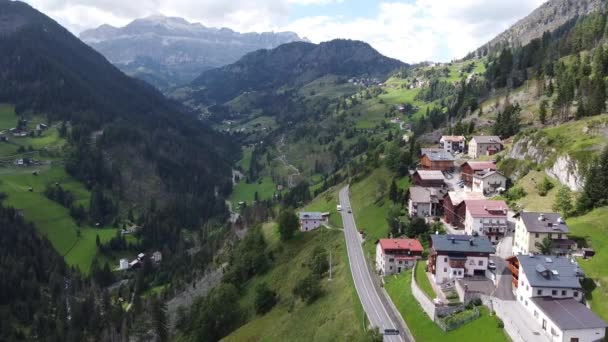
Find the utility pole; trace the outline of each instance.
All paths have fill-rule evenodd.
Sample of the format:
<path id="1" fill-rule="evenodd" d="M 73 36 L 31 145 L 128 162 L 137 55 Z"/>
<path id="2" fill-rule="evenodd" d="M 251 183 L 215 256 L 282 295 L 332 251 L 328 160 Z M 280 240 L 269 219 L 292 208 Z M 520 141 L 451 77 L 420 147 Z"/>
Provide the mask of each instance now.
<path id="1" fill-rule="evenodd" d="M 332 251 L 330 248 L 330 253 L 329 268 L 330 268 L 329 271 L 329 279 L 331 282 L 332 278 Z"/>

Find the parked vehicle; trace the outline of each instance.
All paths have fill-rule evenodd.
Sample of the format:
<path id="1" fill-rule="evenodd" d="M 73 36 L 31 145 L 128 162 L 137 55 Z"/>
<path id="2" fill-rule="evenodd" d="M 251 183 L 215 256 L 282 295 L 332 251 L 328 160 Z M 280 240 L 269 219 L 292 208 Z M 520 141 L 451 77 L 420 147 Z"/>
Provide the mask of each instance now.
<path id="1" fill-rule="evenodd" d="M 496 263 L 494 261 L 490 260 L 488 264 L 488 269 L 493 270 L 497 269 L 496 268 Z"/>

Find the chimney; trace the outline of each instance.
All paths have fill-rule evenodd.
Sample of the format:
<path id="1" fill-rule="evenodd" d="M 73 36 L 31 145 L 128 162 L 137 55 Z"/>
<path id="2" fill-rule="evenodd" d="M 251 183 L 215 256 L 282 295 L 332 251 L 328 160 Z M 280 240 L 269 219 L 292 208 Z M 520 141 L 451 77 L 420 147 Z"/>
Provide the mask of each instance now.
<path id="1" fill-rule="evenodd" d="M 538 221 L 544 221 L 545 219 L 544 214 L 541 213 L 538 218 Z"/>
<path id="2" fill-rule="evenodd" d="M 470 246 L 473 246 L 474 244 L 474 239 L 472 238 L 470 239 L 469 240 Z"/>
<path id="3" fill-rule="evenodd" d="M 454 237 L 450 237 L 451 242 L 454 244 L 455 242 L 455 238 Z"/>

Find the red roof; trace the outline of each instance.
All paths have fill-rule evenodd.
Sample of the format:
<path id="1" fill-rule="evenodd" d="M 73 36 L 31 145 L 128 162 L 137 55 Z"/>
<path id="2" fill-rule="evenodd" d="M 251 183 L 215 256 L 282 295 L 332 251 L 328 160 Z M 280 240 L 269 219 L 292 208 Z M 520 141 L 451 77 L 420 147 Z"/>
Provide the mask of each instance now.
<path id="1" fill-rule="evenodd" d="M 494 162 L 488 161 L 469 161 L 465 163 L 470 166 L 473 171 L 489 170 L 494 171 L 496 170 L 496 165 Z"/>
<path id="2" fill-rule="evenodd" d="M 507 204 L 501 200 L 465 200 L 466 210 L 470 213 L 472 217 L 506 217 L 508 208 Z"/>
<path id="3" fill-rule="evenodd" d="M 383 250 L 404 250 L 417 251 L 422 252 L 423 248 L 421 244 L 418 240 L 414 239 L 380 239 L 379 242 Z"/>

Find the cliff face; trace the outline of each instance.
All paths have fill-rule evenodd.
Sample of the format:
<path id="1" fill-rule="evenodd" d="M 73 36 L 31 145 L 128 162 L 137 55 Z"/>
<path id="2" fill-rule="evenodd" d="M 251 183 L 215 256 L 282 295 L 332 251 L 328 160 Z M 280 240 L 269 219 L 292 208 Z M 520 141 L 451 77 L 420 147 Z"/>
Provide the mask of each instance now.
<path id="1" fill-rule="evenodd" d="M 553 31 L 578 16 L 589 14 L 598 10 L 605 6 L 603 0 L 549 0 L 526 17 L 519 21 L 510 28 L 493 39 L 478 50 L 478 52 L 504 45 L 517 46 L 524 45 L 536 38 L 540 38 L 545 31 Z"/>

